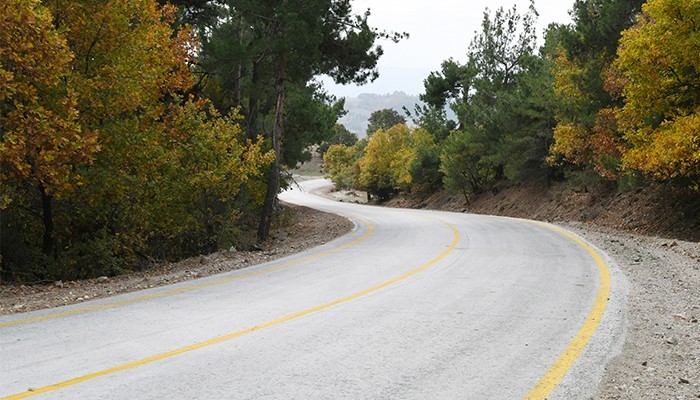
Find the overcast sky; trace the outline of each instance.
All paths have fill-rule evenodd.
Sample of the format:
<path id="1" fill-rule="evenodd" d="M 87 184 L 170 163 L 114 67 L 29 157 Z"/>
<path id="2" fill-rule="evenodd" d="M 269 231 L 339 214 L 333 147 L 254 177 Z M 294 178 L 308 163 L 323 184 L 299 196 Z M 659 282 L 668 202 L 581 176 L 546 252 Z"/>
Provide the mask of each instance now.
<path id="1" fill-rule="evenodd" d="M 401 91 L 414 95 L 420 94 L 423 90 L 422 80 L 432 71 L 439 70 L 441 62 L 451 57 L 465 63 L 468 46 L 476 31 L 480 31 L 484 11 L 487 6 L 492 12 L 500 7 L 509 8 L 516 4 L 520 13 L 526 12 L 530 0 L 432 0 L 428 1 L 404 0 L 353 0 L 353 11 L 359 14 L 368 8 L 372 11 L 369 20 L 370 26 L 383 30 L 409 33 L 410 37 L 396 44 L 387 40 L 381 43 L 385 52 L 379 63 L 380 78 L 373 83 L 359 87 L 355 86 L 340 86 L 333 84 L 331 79 L 323 79 L 324 85 L 329 92 L 338 96 L 356 96 L 361 93 L 372 93 L 383 94 Z M 539 14 L 537 34 L 541 44 L 543 30 L 552 22 L 570 23 L 568 11 L 573 4 L 573 0 L 535 0 L 535 5 Z"/>

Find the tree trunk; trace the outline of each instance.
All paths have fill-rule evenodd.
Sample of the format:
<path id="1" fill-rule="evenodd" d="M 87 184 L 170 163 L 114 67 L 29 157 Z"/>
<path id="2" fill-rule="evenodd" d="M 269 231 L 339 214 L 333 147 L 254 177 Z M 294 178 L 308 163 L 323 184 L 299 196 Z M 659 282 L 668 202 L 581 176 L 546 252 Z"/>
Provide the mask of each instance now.
<path id="1" fill-rule="evenodd" d="M 51 254 L 54 248 L 54 244 L 53 231 L 54 231 L 52 210 L 52 197 L 48 195 L 43 185 L 40 185 L 39 189 L 41 193 L 42 203 L 42 216 L 44 225 L 43 242 L 42 249 L 44 254 L 49 255 Z"/>
<path id="2" fill-rule="evenodd" d="M 251 77 L 253 89 L 248 99 L 248 106 L 247 127 L 246 132 L 248 139 L 255 140 L 259 133 L 257 129 L 258 101 L 257 95 L 255 94 L 260 77 L 259 67 L 256 61 L 252 65 L 252 75 Z"/>
<path id="3" fill-rule="evenodd" d="M 285 57 L 281 55 L 278 67 L 277 88 L 277 100 L 275 112 L 275 123 L 273 133 L 273 149 L 275 153 L 275 159 L 271 165 L 268 180 L 266 195 L 263 206 L 262 214 L 258 232 L 258 241 L 262 243 L 268 239 L 276 200 L 280 185 L 280 164 L 282 155 L 281 146 L 281 141 L 283 137 L 283 126 L 285 95 L 286 63 Z"/>
<path id="4" fill-rule="evenodd" d="M 242 89 L 243 67 L 243 60 L 239 60 L 237 67 L 236 78 L 234 86 L 234 102 L 236 107 L 242 106 Z M 241 16 L 239 23 L 239 44 L 243 47 L 243 41 L 245 32 L 243 19 Z"/>

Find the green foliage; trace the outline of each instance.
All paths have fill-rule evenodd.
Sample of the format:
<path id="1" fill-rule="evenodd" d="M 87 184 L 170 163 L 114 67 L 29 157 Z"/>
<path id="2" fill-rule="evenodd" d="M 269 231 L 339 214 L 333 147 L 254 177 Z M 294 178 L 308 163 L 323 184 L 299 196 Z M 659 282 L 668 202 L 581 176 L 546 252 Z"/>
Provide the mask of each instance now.
<path id="1" fill-rule="evenodd" d="M 479 138 L 479 128 L 466 131 L 455 131 L 444 141 L 440 158 L 441 162 L 440 170 L 444 175 L 444 186 L 447 191 L 457 193 L 462 193 L 467 201 L 470 194 L 477 194 L 482 192 L 487 182 L 491 181 L 495 176 L 494 166 L 483 155 L 486 151 L 483 141 Z"/>
<path id="2" fill-rule="evenodd" d="M 451 132 L 457 128 L 456 122 L 448 118 L 446 110 L 444 107 L 439 108 L 433 105 L 428 104 L 423 106 L 415 105 L 413 113 L 408 115 L 412 118 L 413 123 L 431 133 L 432 135 L 438 143 L 443 141 Z"/>
<path id="3" fill-rule="evenodd" d="M 549 62 L 545 55 L 537 56 L 534 51 L 536 39 L 534 28 L 536 13 L 532 4 L 527 13 L 520 15 L 515 7 L 509 10 L 499 9 L 492 15 L 485 12 L 481 30 L 470 45 L 468 62 L 464 66 L 450 59 L 443 63 L 441 72 L 433 72 L 425 81 L 426 93 L 421 97 L 429 106 L 418 110 L 418 123 L 434 133 L 440 142 L 445 137 L 440 157 L 441 163 L 439 171 L 445 175 L 444 180 L 446 189 L 467 194 L 481 191 L 489 181 L 504 179 L 518 180 L 540 178 L 550 173 L 545 159 L 551 141 L 555 100 L 551 87 L 553 78 L 549 71 Z M 459 120 L 458 132 L 446 119 L 442 110 L 447 103 L 456 113 Z"/>
<path id="4" fill-rule="evenodd" d="M 285 122 L 286 132 L 283 144 L 283 164 L 290 168 L 294 168 L 299 163 L 305 162 L 311 159 L 310 147 L 314 145 L 320 145 L 329 141 L 337 135 L 336 123 L 339 117 L 344 113 L 343 100 L 336 101 L 334 97 L 327 95 L 312 85 L 302 88 L 291 87 L 287 102 Z"/>
<path id="5" fill-rule="evenodd" d="M 323 157 L 331 145 L 337 144 L 341 144 L 347 146 L 353 146 L 358 140 L 358 136 L 348 130 L 344 125 L 340 124 L 336 124 L 333 129 L 333 135 L 329 138 L 321 143 L 318 149 L 319 154 Z"/>
<path id="6" fill-rule="evenodd" d="M 442 188 L 442 174 L 440 171 L 440 146 L 435 142 L 434 135 L 424 128 L 420 127 L 413 130 L 411 142 L 411 147 L 414 154 L 413 161 L 409 170 L 411 177 L 411 185 L 410 192 L 424 195 L 434 193 Z"/>
<path id="7" fill-rule="evenodd" d="M 370 136 L 379 130 L 387 130 L 396 125 L 406 123 L 406 119 L 393 109 L 380 109 L 382 110 L 377 110 L 372 113 L 368 121 L 368 126 L 366 131 L 368 138 Z"/>

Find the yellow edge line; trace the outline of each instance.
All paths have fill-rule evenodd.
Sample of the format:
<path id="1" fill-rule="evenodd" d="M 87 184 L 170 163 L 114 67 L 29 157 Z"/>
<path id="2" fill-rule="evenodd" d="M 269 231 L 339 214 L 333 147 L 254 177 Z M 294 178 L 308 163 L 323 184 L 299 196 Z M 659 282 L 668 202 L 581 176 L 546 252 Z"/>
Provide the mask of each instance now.
<path id="1" fill-rule="evenodd" d="M 92 311 L 111 308 L 132 303 L 174 295 L 198 289 L 214 286 L 279 270 L 317 259 L 332 253 L 345 249 L 358 243 L 368 238 L 374 232 L 374 226 L 364 219 L 357 218 L 369 226 L 369 230 L 362 236 L 350 242 L 333 249 L 328 250 L 318 254 L 270 268 L 233 277 L 222 279 L 207 283 L 189 286 L 182 288 L 120 301 L 105 304 L 82 308 L 51 314 L 2 323 L 0 323 L 0 328 L 10 326 L 62 317 Z"/>
<path id="2" fill-rule="evenodd" d="M 539 225 L 556 232 L 572 240 L 582 247 L 591 255 L 598 267 L 600 279 L 600 286 L 594 304 L 583 325 L 563 352 L 530 392 L 523 399 L 545 399 L 561 381 L 571 367 L 595 332 L 604 313 L 609 298 L 611 281 L 608 267 L 600 255 L 589 245 L 579 238 L 564 230 L 553 226 L 535 221 L 526 221 Z"/>
<path id="3" fill-rule="evenodd" d="M 79 383 L 103 376 L 137 367 L 198 349 L 216 344 L 260 330 L 327 309 L 336 305 L 347 302 L 380 290 L 398 282 L 406 279 L 436 264 L 454 250 L 459 240 L 459 233 L 455 227 L 443 221 L 452 231 L 454 236 L 448 248 L 437 257 L 415 269 L 376 286 L 336 300 L 282 317 L 259 325 L 202 342 L 190 346 L 184 347 L 129 363 L 78 377 L 51 385 L 31 390 L 2 398 L 1 400 L 10 400 L 21 399 L 71 386 Z"/>

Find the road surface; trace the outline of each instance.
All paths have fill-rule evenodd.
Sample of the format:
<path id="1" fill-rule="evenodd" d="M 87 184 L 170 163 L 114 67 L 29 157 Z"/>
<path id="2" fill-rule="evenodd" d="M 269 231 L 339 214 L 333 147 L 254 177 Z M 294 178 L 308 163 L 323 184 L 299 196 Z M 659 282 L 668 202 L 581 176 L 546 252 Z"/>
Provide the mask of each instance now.
<path id="1" fill-rule="evenodd" d="M 0 398 L 79 399 L 455 399 L 587 398 L 594 394 L 606 360 L 614 354 L 622 339 L 624 315 L 624 283 L 607 257 L 579 239 L 555 227 L 522 220 L 464 214 L 384 208 L 333 202 L 307 193 L 327 183 L 318 179 L 281 195 L 284 200 L 347 216 L 357 225 L 351 234 L 301 254 L 243 270 L 72 306 L 0 318 Z"/>

